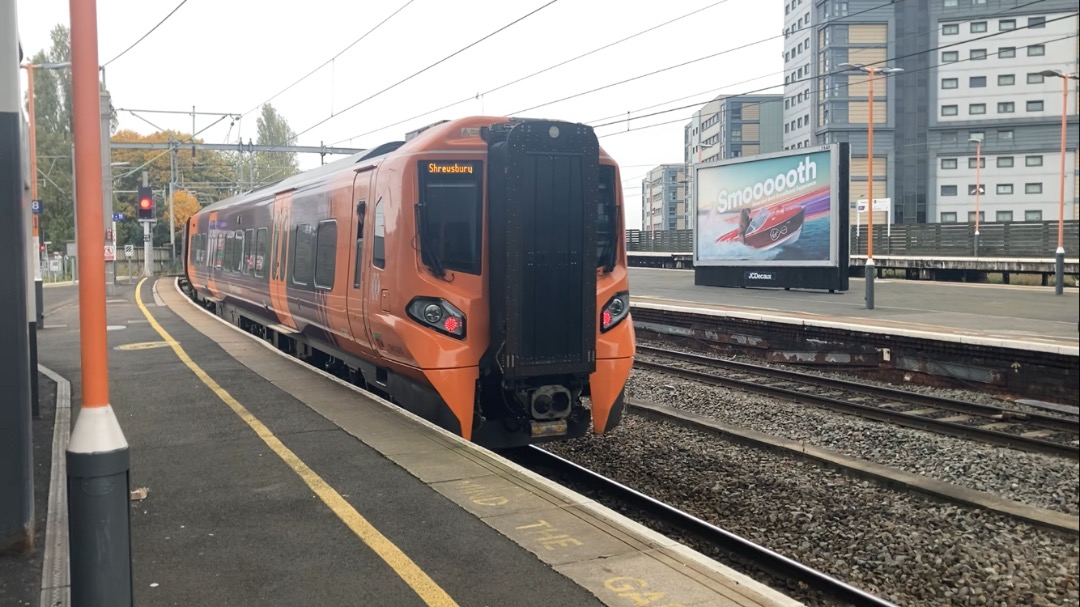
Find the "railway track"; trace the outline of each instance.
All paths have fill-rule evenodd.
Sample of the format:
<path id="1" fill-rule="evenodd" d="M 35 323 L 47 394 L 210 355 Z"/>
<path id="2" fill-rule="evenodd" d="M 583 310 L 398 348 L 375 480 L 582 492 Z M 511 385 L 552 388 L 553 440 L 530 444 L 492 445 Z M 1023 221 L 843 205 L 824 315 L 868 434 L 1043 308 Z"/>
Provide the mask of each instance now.
<path id="1" fill-rule="evenodd" d="M 536 446 L 532 446 L 517 451 L 512 458 L 519 463 L 537 472 L 554 472 L 559 478 L 559 482 L 576 485 L 636 509 L 651 519 L 669 528 L 675 528 L 701 541 L 716 547 L 725 554 L 743 563 L 786 581 L 793 587 L 803 587 L 845 604 L 857 607 L 894 607 L 894 604 L 872 595 L 830 576 L 711 524 L 703 520 Z"/>
<path id="2" fill-rule="evenodd" d="M 638 345 L 637 354 L 671 359 L 681 364 L 675 365 L 638 359 L 635 368 L 669 374 L 699 382 L 753 392 L 805 404 L 809 404 L 894 424 L 1034 452 L 1080 460 L 1080 422 L 1074 419 L 956 400 L 782 369 Z"/>

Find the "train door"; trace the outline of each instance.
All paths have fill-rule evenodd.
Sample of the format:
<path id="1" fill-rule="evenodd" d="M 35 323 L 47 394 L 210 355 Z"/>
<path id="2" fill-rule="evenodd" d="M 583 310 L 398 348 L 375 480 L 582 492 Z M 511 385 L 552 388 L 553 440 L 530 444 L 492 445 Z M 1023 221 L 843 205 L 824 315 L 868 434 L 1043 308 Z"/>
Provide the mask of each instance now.
<path id="1" fill-rule="evenodd" d="M 269 287 L 271 298 L 271 308 L 276 311 L 279 322 L 287 327 L 296 328 L 289 306 L 287 282 L 288 257 L 291 219 L 292 190 L 276 193 L 272 208 L 270 265 L 269 272 Z"/>
<path id="2" fill-rule="evenodd" d="M 371 275 L 371 262 L 365 251 L 365 243 L 370 242 L 373 229 L 368 218 L 373 216 L 370 198 L 375 182 L 376 167 L 366 167 L 355 174 L 353 182 L 351 236 L 352 247 L 350 265 L 350 283 L 346 298 L 347 311 L 349 326 L 353 339 L 364 352 L 369 353 L 373 352 L 372 341 L 365 319 L 368 299 L 365 295 L 365 282 Z"/>

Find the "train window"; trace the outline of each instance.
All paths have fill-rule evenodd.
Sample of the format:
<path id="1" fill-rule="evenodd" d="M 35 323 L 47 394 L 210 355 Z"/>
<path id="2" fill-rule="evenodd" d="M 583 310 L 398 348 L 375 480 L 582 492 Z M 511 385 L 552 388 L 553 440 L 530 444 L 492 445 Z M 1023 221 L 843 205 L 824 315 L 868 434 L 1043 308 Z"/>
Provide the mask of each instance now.
<path id="1" fill-rule="evenodd" d="M 375 222 L 373 228 L 374 235 L 373 242 L 373 266 L 380 268 L 385 268 L 385 219 L 382 199 L 381 198 L 376 202 L 375 209 Z"/>
<path id="2" fill-rule="evenodd" d="M 332 289 L 334 285 L 336 261 L 337 242 L 337 224 L 335 220 L 322 221 L 318 227 L 316 246 L 315 270 L 314 283 L 317 288 Z"/>
<path id="3" fill-rule="evenodd" d="M 469 161 L 421 161 L 419 165 L 420 183 L 420 199 L 417 203 L 417 218 L 422 262 L 439 275 L 446 269 L 479 275 L 481 269 L 483 172 L 482 163 Z"/>
<path id="4" fill-rule="evenodd" d="M 259 228 L 257 231 L 255 241 L 254 276 L 262 278 L 264 275 L 264 266 L 267 247 L 267 228 Z"/>
<path id="5" fill-rule="evenodd" d="M 607 165 L 600 165 L 599 198 L 597 217 L 597 244 L 598 250 L 597 267 L 609 272 L 614 268 L 617 242 L 616 237 L 616 209 L 615 167 Z"/>
<path id="6" fill-rule="evenodd" d="M 242 268 L 243 264 L 244 234 L 243 230 L 236 230 L 233 242 L 233 262 L 230 267 L 230 270 L 240 272 Z"/>
<path id="7" fill-rule="evenodd" d="M 312 273 L 314 240 L 311 224 L 299 224 L 295 232 L 292 279 L 293 283 L 306 285 L 310 282 Z"/>
<path id="8" fill-rule="evenodd" d="M 253 256 L 254 244 L 254 229 L 248 229 L 244 231 L 243 249 L 242 272 L 245 274 L 249 274 L 254 264 Z"/>
<path id="9" fill-rule="evenodd" d="M 225 235 L 221 232 L 216 233 L 216 239 L 214 245 L 214 267 L 218 269 L 222 269 L 225 252 Z"/>
<path id="10" fill-rule="evenodd" d="M 235 240 L 235 233 L 231 231 L 226 235 L 224 258 L 224 270 L 232 272 L 235 268 L 235 250 L 234 246 Z"/>

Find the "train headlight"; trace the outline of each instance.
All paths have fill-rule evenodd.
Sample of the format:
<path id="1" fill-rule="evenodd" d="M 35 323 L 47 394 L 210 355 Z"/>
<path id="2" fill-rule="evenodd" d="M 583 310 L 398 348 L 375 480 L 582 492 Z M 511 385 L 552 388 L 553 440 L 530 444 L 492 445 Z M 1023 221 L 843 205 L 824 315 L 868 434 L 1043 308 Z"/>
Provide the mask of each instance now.
<path id="1" fill-rule="evenodd" d="M 464 313 L 448 302 L 440 298 L 418 297 L 412 300 L 406 308 L 407 315 L 418 323 L 444 334 L 462 340 L 466 334 L 466 319 Z"/>
<path id="2" fill-rule="evenodd" d="M 441 306 L 437 304 L 428 304 L 424 309 L 424 319 L 430 324 L 436 324 L 443 319 L 443 311 Z"/>
<path id="3" fill-rule="evenodd" d="M 600 328 L 601 332 L 606 332 L 619 324 L 624 319 L 629 315 L 629 293 L 625 291 L 616 294 L 606 303 L 602 309 L 600 319 Z"/>

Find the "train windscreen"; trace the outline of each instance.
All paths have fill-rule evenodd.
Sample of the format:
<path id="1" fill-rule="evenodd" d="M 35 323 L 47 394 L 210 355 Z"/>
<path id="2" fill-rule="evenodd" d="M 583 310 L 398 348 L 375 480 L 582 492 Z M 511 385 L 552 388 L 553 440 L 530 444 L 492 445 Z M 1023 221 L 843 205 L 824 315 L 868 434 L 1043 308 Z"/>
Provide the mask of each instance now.
<path id="1" fill-rule="evenodd" d="M 601 165 L 599 172 L 599 195 L 597 219 L 597 244 L 598 250 L 597 267 L 609 272 L 614 269 L 616 252 L 616 212 L 615 167 L 608 165 Z"/>
<path id="2" fill-rule="evenodd" d="M 481 271 L 483 170 L 481 162 L 445 161 L 421 161 L 420 166 L 420 199 L 417 205 L 417 217 L 422 262 L 438 275 L 447 269 L 478 275 Z"/>

